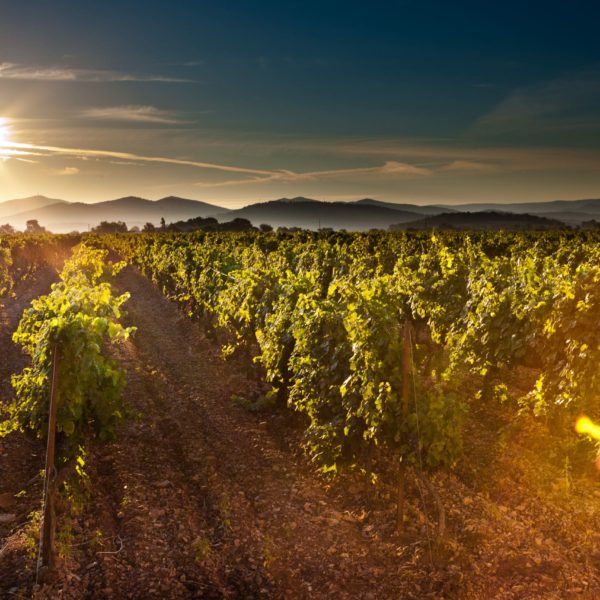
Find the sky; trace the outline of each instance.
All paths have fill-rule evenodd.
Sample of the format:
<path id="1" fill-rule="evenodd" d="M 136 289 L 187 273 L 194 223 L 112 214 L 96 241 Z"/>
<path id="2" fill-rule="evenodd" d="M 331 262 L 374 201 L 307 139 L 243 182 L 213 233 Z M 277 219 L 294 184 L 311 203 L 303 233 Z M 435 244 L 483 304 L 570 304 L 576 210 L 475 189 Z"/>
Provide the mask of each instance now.
<path id="1" fill-rule="evenodd" d="M 239 2 L 169 1 L 3 0 L 0 18 L 0 201 L 37 194 L 74 201 L 91 202 L 132 195 L 155 199 L 173 194 L 231 207 L 282 197 L 306 196 L 326 200 L 352 200 L 365 197 L 404 203 L 516 202 L 600 197 L 600 4 L 594 1 L 496 2 L 401 1 Z"/>

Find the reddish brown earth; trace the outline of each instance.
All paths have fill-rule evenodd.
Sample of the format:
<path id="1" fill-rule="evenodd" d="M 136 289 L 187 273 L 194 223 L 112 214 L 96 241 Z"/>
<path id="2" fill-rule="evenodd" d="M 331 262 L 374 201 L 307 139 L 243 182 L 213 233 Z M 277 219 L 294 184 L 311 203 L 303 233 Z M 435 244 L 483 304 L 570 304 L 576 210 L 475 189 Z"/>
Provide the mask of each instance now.
<path id="1" fill-rule="evenodd" d="M 31 512 L 39 508 L 42 492 L 42 480 L 39 476 L 40 470 L 44 468 L 44 446 L 42 442 L 23 435 L 12 435 L 6 438 L 0 438 L 0 598 L 9 597 L 9 591 L 18 586 L 31 587 L 33 562 L 21 560 L 24 549 L 23 531 L 27 529 L 28 517 Z M 48 292 L 51 284 L 58 279 L 58 270 L 55 266 L 41 269 L 32 277 L 19 284 L 13 297 L 0 299 L 0 406 L 10 398 L 12 394 L 10 379 L 12 373 L 20 372 L 27 364 L 27 358 L 12 341 L 12 334 L 17 326 L 23 311 L 33 299 Z M 10 551 L 14 543 L 21 549 L 17 554 Z M 26 492 L 17 498 L 14 496 L 20 492 Z M 5 515 L 5 523 L 1 515 Z"/>
<path id="2" fill-rule="evenodd" d="M 445 539 L 437 544 L 433 534 L 435 512 L 431 495 L 410 478 L 406 533 L 400 538 L 394 531 L 393 487 L 383 484 L 368 499 L 361 481 L 343 478 L 332 486 L 318 478 L 298 449 L 299 431 L 279 414 L 252 414 L 232 404 L 231 394 L 248 395 L 257 384 L 248 381 L 242 364 L 222 361 L 217 345 L 132 267 L 118 275 L 118 289 L 131 291 L 127 322 L 139 328 L 134 337 L 116 352 L 128 372 L 127 398 L 142 416 L 121 428 L 117 442 L 103 446 L 94 444 L 87 461 L 91 484 L 90 495 L 80 514 L 62 522 L 60 575 L 53 586 L 33 587 L 34 560 L 27 555 L 26 515 L 40 504 L 40 479 L 29 480 L 42 466 L 41 446 L 16 435 L 2 442 L 0 492 L 27 491 L 10 509 L 18 521 L 0 528 L 0 597 L 77 598 L 450 598 L 600 598 L 600 500 L 596 475 L 566 466 L 560 456 L 545 456 L 556 444 L 538 422 L 475 411 L 466 428 L 465 457 L 454 474 L 440 474 L 431 481 L 445 508 L 447 527 Z M 1 333 L 0 348 L 9 354 L 2 364 L 3 393 L 10 393 L 5 379 L 24 362 Z M 22 296 L 10 311 L 9 330 L 25 302 Z"/>

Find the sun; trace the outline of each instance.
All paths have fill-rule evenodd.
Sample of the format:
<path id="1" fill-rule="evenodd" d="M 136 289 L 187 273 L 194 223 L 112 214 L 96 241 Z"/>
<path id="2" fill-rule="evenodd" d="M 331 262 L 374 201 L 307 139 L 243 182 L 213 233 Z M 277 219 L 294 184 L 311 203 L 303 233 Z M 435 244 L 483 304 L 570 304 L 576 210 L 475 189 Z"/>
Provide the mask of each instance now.
<path id="1" fill-rule="evenodd" d="M 13 142 L 11 134 L 11 131 L 9 119 L 4 117 L 0 117 L 0 162 L 4 163 L 4 162 L 10 158 L 13 153 L 10 147 Z"/>
<path id="2" fill-rule="evenodd" d="M 0 147 L 7 146 L 10 141 L 10 132 L 9 119 L 2 117 L 0 117 Z"/>

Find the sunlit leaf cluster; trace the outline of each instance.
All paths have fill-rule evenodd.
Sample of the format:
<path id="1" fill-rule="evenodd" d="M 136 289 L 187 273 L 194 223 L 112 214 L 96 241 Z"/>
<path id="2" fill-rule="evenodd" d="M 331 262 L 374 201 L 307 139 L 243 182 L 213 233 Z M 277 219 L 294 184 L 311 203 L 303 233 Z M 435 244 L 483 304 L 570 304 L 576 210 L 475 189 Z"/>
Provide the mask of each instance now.
<path id="1" fill-rule="evenodd" d="M 538 414 L 585 411 L 598 413 L 600 336 L 593 320 L 598 316 L 600 254 L 596 232 L 464 233 L 307 232 L 243 233 L 212 233 L 116 236 L 105 241 L 153 279 L 167 296 L 182 303 L 190 316 L 199 317 L 214 333 L 226 331 L 226 352 L 241 350 L 252 357 L 258 371 L 272 386 L 271 397 L 306 416 L 307 449 L 323 470 L 333 472 L 344 466 L 365 467 L 374 451 L 387 447 L 404 461 L 425 468 L 453 464 L 461 450 L 461 429 L 466 405 L 480 397 L 507 400 Z M 407 411 L 402 408 L 403 366 L 402 347 L 407 323 L 411 334 L 410 399 Z M 529 374 L 517 393 L 509 384 L 517 368 L 525 368 Z"/>
<path id="2" fill-rule="evenodd" d="M 124 265 L 107 263 L 106 251 L 79 245 L 65 264 L 58 283 L 54 284 L 50 293 L 35 299 L 25 312 L 12 339 L 31 357 L 31 365 L 12 378 L 16 398 L 9 408 L 9 418 L 2 423 L 1 432 L 6 433 L 15 429 L 30 430 L 42 438 L 47 432 L 48 416 L 53 357 L 57 359 L 58 403 L 57 427 L 58 435 L 58 465 L 63 464 L 81 455 L 90 436 L 97 436 L 102 440 L 111 439 L 115 433 L 115 427 L 131 412 L 123 399 L 124 371 L 110 355 L 106 344 L 126 339 L 133 331 L 120 323 L 122 305 L 129 298 L 128 294 L 114 295 L 109 279 Z"/>

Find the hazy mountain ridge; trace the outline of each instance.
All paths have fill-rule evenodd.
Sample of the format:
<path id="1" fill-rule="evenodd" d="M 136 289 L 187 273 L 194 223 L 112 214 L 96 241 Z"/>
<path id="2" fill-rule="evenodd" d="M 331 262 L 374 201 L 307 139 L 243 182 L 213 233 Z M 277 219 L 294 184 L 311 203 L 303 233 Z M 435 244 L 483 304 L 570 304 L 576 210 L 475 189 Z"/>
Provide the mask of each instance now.
<path id="1" fill-rule="evenodd" d="M 354 201 L 353 204 L 375 206 L 393 209 L 394 210 L 403 210 L 423 215 L 435 215 L 444 212 L 448 213 L 453 212 L 460 212 L 448 206 L 428 205 L 418 205 L 402 203 L 403 204 L 381 201 L 369 198 Z"/>
<path id="2" fill-rule="evenodd" d="M 250 220 L 255 226 L 265 223 L 275 227 L 299 227 L 309 229 L 328 228 L 345 229 L 361 231 L 376 228 L 386 228 L 395 223 L 414 220 L 420 217 L 418 213 L 372 205 L 364 205 L 357 203 L 333 202 L 327 202 L 310 199 L 295 198 L 291 201 L 284 199 L 253 204 L 227 213 L 227 219 L 244 218 Z M 218 219 L 222 215 L 216 215 Z"/>
<path id="3" fill-rule="evenodd" d="M 390 227 L 394 230 L 423 229 L 487 230 L 491 231 L 500 229 L 517 231 L 524 230 L 559 229 L 565 226 L 564 222 L 552 218 L 525 213 L 519 214 L 501 211 L 479 211 L 477 212 L 462 212 L 444 213 L 427 217 L 407 223 L 401 223 Z"/>
<path id="4" fill-rule="evenodd" d="M 163 217 L 167 223 L 198 217 L 214 217 L 221 221 L 242 218 L 248 219 L 256 226 L 264 223 L 277 227 L 299 227 L 313 229 L 328 227 L 338 229 L 365 230 L 412 222 L 417 226 L 430 226 L 423 222 L 424 218 L 450 214 L 472 214 L 484 212 L 490 213 L 504 214 L 508 213 L 544 217 L 570 225 L 577 225 L 593 219 L 600 220 L 600 199 L 563 200 L 535 203 L 512 203 L 508 204 L 490 203 L 452 205 L 421 205 L 386 202 L 370 198 L 347 202 L 327 202 L 305 197 L 284 198 L 251 204 L 239 209 L 231 210 L 212 203 L 172 196 L 154 200 L 131 196 L 94 203 L 71 202 L 38 196 L 0 202 L 0 223 L 7 222 L 21 230 L 28 219 L 36 219 L 44 226 L 53 231 L 60 232 L 76 230 L 84 231 L 102 221 L 124 221 L 130 226 L 143 226 L 147 221 L 157 225 Z"/>
<path id="5" fill-rule="evenodd" d="M 63 200 L 50 198 L 40 195 L 36 195 L 30 197 L 10 200 L 0 203 L 0 219 L 5 219 L 19 212 L 39 209 L 49 205 L 67 203 L 67 202 Z"/>
<path id="6" fill-rule="evenodd" d="M 130 226 L 143 226 L 147 221 L 158 225 L 162 217 L 168 222 L 187 219 L 200 216 L 204 217 L 212 216 L 216 213 L 226 214 L 228 209 L 215 205 L 200 201 L 170 196 L 154 201 L 132 196 L 95 203 L 88 203 L 59 201 L 1 217 L 5 221 L 20 229 L 24 227 L 27 220 L 36 219 L 51 231 L 64 232 L 75 230 L 86 230 L 104 220 L 115 221 L 124 221 Z"/>
<path id="7" fill-rule="evenodd" d="M 568 225 L 577 226 L 587 221 L 594 220 L 600 220 L 600 199 L 582 199 L 580 200 L 559 200 L 539 202 L 509 203 L 505 204 L 495 203 L 474 203 L 457 205 L 453 207 L 461 212 L 492 211 L 510 212 L 516 214 L 529 214 L 558 220 Z"/>

